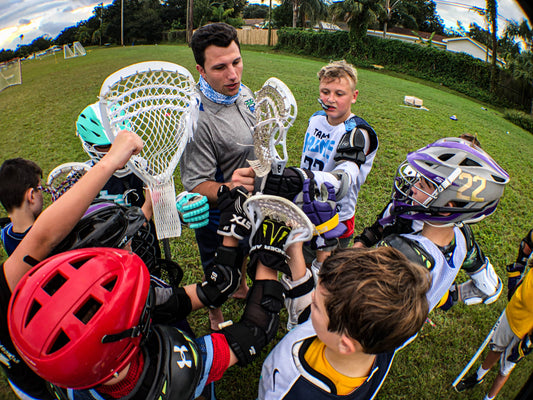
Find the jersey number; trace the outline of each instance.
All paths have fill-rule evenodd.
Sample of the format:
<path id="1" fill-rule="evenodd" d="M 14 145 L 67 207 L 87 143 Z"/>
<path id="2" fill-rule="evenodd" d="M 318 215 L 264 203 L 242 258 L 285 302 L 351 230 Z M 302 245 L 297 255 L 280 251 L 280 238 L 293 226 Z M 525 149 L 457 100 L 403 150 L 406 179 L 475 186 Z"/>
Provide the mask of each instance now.
<path id="1" fill-rule="evenodd" d="M 462 200 L 478 202 L 483 202 L 485 201 L 484 197 L 478 197 L 479 194 L 485 189 L 486 185 L 486 179 L 478 176 L 472 177 L 472 175 L 464 172 L 462 172 L 458 178 L 462 180 L 466 180 L 465 184 L 458 189 L 457 198 Z M 479 186 L 473 190 L 471 196 L 463 195 L 464 192 L 472 187 L 473 183 L 475 184 L 479 182 Z"/>
<path id="2" fill-rule="evenodd" d="M 313 170 L 313 166 L 315 166 L 314 170 L 323 171 L 325 165 L 323 161 L 317 159 L 313 160 L 314 159 L 308 156 L 305 156 L 304 159 L 304 164 L 307 164 L 307 169 L 312 170 Z"/>

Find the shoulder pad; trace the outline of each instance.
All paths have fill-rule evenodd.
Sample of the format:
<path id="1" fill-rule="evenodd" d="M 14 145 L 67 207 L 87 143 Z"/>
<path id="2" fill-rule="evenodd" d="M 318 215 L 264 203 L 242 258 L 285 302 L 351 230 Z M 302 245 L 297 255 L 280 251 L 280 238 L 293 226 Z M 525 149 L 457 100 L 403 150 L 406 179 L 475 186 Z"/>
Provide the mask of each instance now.
<path id="1" fill-rule="evenodd" d="M 357 127 L 351 131 L 344 134 L 337 147 L 337 153 L 334 158 L 335 161 L 351 161 L 356 163 L 359 167 L 366 162 L 366 156 L 364 150 L 366 141 L 365 136 L 361 129 Z"/>
<path id="2" fill-rule="evenodd" d="M 386 246 L 395 248 L 401 252 L 411 261 L 421 265 L 429 270 L 432 270 L 435 264 L 434 258 L 417 242 L 400 235 L 393 234 L 388 236 L 379 242 L 377 246 Z"/>
<path id="3" fill-rule="evenodd" d="M 159 341 L 159 354 L 150 356 L 159 364 L 160 369 L 157 374 L 156 380 L 151 387 L 147 398 L 170 399 L 192 399 L 200 379 L 202 373 L 203 363 L 201 355 L 198 350 L 196 343 L 184 333 L 177 329 L 169 326 L 161 325 L 154 325 L 151 332 L 157 336 Z"/>
<path id="4" fill-rule="evenodd" d="M 466 243 L 466 247 L 468 252 L 469 251 L 474 247 L 475 243 L 475 241 L 473 233 L 470 226 L 467 224 L 462 224 L 461 228 L 460 229 L 464 236 Z"/>

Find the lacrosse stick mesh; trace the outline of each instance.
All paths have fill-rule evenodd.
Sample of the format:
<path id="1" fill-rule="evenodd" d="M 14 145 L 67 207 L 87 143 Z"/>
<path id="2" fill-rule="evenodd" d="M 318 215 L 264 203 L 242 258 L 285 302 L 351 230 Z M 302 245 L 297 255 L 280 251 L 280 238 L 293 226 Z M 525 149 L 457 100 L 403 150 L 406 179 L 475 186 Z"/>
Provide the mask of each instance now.
<path id="1" fill-rule="evenodd" d="M 62 164 L 52 170 L 47 177 L 47 186 L 46 191 L 50 193 L 53 201 L 55 201 L 76 183 L 91 167 L 91 166 L 85 163 L 75 162 Z"/>
<path id="2" fill-rule="evenodd" d="M 132 65 L 116 72 L 106 79 L 100 93 L 100 104 L 103 116 L 106 133 L 111 141 L 125 125 L 142 138 L 144 145 L 140 154 L 133 156 L 127 164 L 148 186 L 151 192 L 156 230 L 159 239 L 179 236 L 181 232 L 181 225 L 175 202 L 173 174 L 192 132 L 197 115 L 198 102 L 193 76 L 184 68 L 175 64 L 163 62 L 146 62 Z"/>
<path id="3" fill-rule="evenodd" d="M 291 228 L 291 232 L 283 249 L 287 249 L 292 243 L 304 241 L 308 241 L 313 237 L 314 226 L 304 212 L 293 203 L 288 200 L 281 197 L 269 195 L 257 194 L 247 199 L 244 204 L 244 208 L 247 215 L 252 224 L 252 228 L 251 239 L 260 227 L 263 220 L 267 217 L 284 223 Z"/>
<path id="4" fill-rule="evenodd" d="M 258 177 L 265 177 L 271 170 L 276 174 L 281 174 L 288 158 L 286 147 L 286 137 L 287 131 L 294 121 L 297 114 L 297 107 L 295 99 L 290 90 L 283 82 L 276 78 L 270 78 L 265 83 L 261 89 L 255 93 L 256 102 L 255 109 L 256 124 L 253 128 L 254 149 L 257 160 L 247 160 Z M 279 155 L 277 147 L 280 147 L 283 157 Z"/>

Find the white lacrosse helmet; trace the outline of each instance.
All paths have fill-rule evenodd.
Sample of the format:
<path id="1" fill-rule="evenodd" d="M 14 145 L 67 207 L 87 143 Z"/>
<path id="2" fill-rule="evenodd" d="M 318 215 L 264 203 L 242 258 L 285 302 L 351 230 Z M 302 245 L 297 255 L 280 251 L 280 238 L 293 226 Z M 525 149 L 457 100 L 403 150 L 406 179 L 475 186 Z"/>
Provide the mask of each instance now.
<path id="1" fill-rule="evenodd" d="M 76 122 L 76 135 L 80 138 L 82 145 L 84 151 L 88 154 L 90 158 L 96 162 L 100 160 L 107 152 L 97 150 L 96 146 L 109 146 L 111 143 L 106 134 L 102 122 L 99 104 L 98 102 L 86 107 L 79 115 Z M 113 174 L 119 178 L 126 176 L 132 172 L 127 165 L 124 167 Z M 122 129 L 130 129 L 129 123 L 125 123 Z"/>

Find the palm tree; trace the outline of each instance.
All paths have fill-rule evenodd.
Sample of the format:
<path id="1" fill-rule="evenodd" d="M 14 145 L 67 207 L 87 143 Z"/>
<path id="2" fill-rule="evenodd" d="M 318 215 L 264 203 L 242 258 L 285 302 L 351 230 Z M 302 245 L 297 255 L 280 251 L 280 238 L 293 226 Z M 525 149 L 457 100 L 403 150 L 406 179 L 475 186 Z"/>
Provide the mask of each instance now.
<path id="1" fill-rule="evenodd" d="M 334 18 L 341 18 L 349 25 L 351 38 L 356 41 L 361 41 L 366 35 L 369 25 L 378 20 L 379 16 L 384 16 L 386 12 L 380 0 L 345 0 L 345 1 L 333 4 L 331 8 Z"/>
<path id="2" fill-rule="evenodd" d="M 497 0 L 486 0 L 486 4 L 488 20 L 491 24 L 492 44 L 491 74 L 490 91 L 494 94 L 496 83 L 496 71 L 497 49 Z"/>
<path id="3" fill-rule="evenodd" d="M 523 40 L 526 46 L 525 50 L 530 51 L 532 46 L 533 38 L 533 31 L 530 27 L 526 19 L 523 19 L 520 24 L 514 21 L 510 22 L 506 27 L 504 34 L 512 38 L 519 38 Z"/>
<path id="4" fill-rule="evenodd" d="M 316 22 L 322 16 L 326 15 L 327 11 L 327 7 L 324 0 L 292 0 L 293 14 L 292 27 L 295 28 L 297 27 L 298 17 L 300 16 L 302 26 L 306 26 L 305 25 L 306 16 L 310 18 L 312 22 Z"/>

